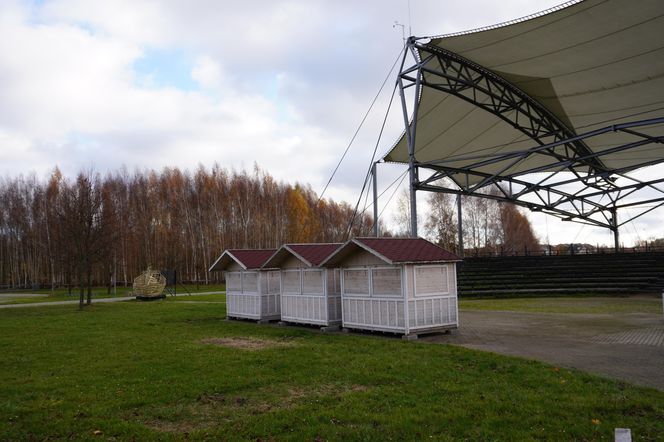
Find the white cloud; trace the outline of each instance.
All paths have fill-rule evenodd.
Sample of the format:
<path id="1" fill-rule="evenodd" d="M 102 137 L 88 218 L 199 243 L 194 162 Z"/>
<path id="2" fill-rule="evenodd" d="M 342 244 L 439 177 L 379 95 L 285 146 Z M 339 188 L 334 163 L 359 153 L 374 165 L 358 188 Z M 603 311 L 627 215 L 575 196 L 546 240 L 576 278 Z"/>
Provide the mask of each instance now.
<path id="1" fill-rule="evenodd" d="M 201 87 L 206 89 L 217 90 L 226 85 L 229 80 L 222 72 L 220 64 L 208 56 L 200 56 L 196 62 L 191 74 L 193 79 L 198 82 Z"/>
<path id="2" fill-rule="evenodd" d="M 200 164 L 250 168 L 255 161 L 280 180 L 307 182 L 320 192 L 400 49 L 402 35 L 392 22 L 408 23 L 407 1 L 401 0 L 362 2 L 343 0 L 221 2 L 213 0 L 183 1 L 120 0 L 101 2 L 82 0 L 49 0 L 42 3 L 6 1 L 0 5 L 0 129 L 0 174 L 15 174 L 35 170 L 42 175 L 58 164 L 66 174 L 91 165 L 102 171 L 111 170 L 125 164 L 130 168 L 174 166 L 193 168 Z M 447 33 L 517 17 L 556 4 L 559 0 L 490 2 L 478 0 L 411 1 L 413 32 L 419 35 Z M 327 195 L 355 203 L 389 98 L 385 92 L 363 128 Z M 190 63 L 185 73 L 198 90 L 179 89 L 177 84 L 161 84 L 158 79 L 136 70 L 136 63 L 155 51 L 182 54 L 182 63 Z M 396 106 L 379 147 L 380 155 L 400 133 L 404 122 Z M 400 172 L 383 166 L 381 186 L 389 184 Z"/>

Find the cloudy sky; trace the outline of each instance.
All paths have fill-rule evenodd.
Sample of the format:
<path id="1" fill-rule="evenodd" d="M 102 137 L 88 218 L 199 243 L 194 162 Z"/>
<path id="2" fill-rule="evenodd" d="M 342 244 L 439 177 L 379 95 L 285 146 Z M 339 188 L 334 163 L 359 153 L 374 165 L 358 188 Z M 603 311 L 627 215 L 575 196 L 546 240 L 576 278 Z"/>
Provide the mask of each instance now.
<path id="1" fill-rule="evenodd" d="M 410 14 L 407 0 L 337 1 L 308 0 L 294 1 L 265 0 L 233 1 L 205 0 L 103 0 L 0 1 L 0 175 L 11 176 L 33 172 L 44 177 L 57 165 L 67 176 L 87 167 L 103 172 L 125 166 L 132 169 L 174 166 L 191 169 L 216 163 L 237 170 L 258 165 L 283 181 L 308 183 L 320 193 L 402 48 L 402 31 L 395 21 L 411 27 L 414 35 L 436 35 L 479 27 L 526 15 L 556 5 L 561 0 L 410 0 Z M 386 110 L 394 79 L 393 73 L 325 196 L 355 202 Z M 611 242 L 608 232 L 531 216 L 542 239 L 548 235 L 566 241 Z M 378 150 L 383 154 L 402 131 L 403 123 L 398 112 L 392 112 Z M 623 237 L 628 242 L 652 235 L 652 226 L 662 220 L 650 217 L 634 224 Z M 380 185 L 385 186 L 402 171 L 385 166 Z"/>

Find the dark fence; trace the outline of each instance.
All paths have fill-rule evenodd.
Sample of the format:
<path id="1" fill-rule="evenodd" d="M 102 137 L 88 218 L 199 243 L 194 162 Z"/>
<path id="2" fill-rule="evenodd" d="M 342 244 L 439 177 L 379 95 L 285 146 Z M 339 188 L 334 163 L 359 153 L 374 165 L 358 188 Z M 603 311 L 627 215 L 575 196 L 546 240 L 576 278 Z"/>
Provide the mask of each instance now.
<path id="1" fill-rule="evenodd" d="M 600 254 L 625 253 L 639 253 L 664 252 L 664 245 L 647 243 L 641 246 L 628 247 L 620 246 L 617 251 L 614 247 L 574 243 L 561 245 L 543 245 L 536 249 L 530 249 L 526 247 L 522 249 L 506 248 L 502 246 L 475 248 L 464 248 L 464 257 L 468 258 L 477 257 L 487 258 L 492 257 L 525 256 L 548 256 L 571 255 Z"/>

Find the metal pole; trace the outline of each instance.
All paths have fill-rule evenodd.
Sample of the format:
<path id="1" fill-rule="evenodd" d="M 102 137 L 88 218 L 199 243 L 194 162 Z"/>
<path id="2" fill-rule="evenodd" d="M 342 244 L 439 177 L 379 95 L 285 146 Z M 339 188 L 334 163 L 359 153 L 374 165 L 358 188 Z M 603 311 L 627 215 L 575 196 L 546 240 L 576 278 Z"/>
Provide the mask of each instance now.
<path id="1" fill-rule="evenodd" d="M 415 186 L 417 182 L 417 175 L 413 159 L 414 158 L 412 155 L 409 161 L 410 203 L 410 215 L 411 233 L 411 237 L 415 238 L 418 236 L 417 225 L 417 214 L 416 191 Z"/>
<path id="2" fill-rule="evenodd" d="M 411 148 L 413 144 L 411 139 L 412 135 L 410 130 L 410 126 L 408 116 L 408 111 L 405 96 L 405 90 L 401 74 L 408 51 L 404 51 L 404 58 L 402 61 L 401 70 L 397 81 L 399 88 L 400 98 L 402 106 L 402 112 L 404 120 L 405 128 L 405 132 L 407 140 L 409 152 L 409 174 L 410 176 L 409 187 L 412 193 L 413 167 L 410 156 Z M 412 194 L 411 195 L 411 236 L 412 234 L 412 212 L 413 208 L 412 199 Z"/>
<path id="3" fill-rule="evenodd" d="M 412 120 L 412 124 L 409 123 L 403 82 L 401 76 L 403 69 L 403 62 L 402 65 L 402 70 L 399 75 L 398 81 L 399 85 L 408 144 L 409 166 L 410 213 L 411 237 L 418 237 L 417 226 L 417 216 L 416 187 L 418 183 L 418 176 L 417 167 L 415 163 L 415 143 L 420 92 L 422 75 L 420 66 L 419 65 L 416 74 Z M 417 61 L 417 53 L 414 47 L 415 41 L 411 36 L 407 43 L 408 48 Z M 407 55 L 408 51 L 404 52 L 404 60 Z"/>
<path id="4" fill-rule="evenodd" d="M 614 235 L 614 249 L 615 253 L 619 253 L 619 231 L 617 215 L 617 210 L 615 207 L 611 209 L 612 218 L 611 219 L 611 230 L 613 231 Z"/>
<path id="5" fill-rule="evenodd" d="M 378 215 L 378 211 L 377 202 L 378 198 L 377 189 L 377 162 L 374 162 L 372 166 L 373 193 L 373 220 L 374 218 L 373 232 L 375 237 L 379 237 Z"/>
<path id="6" fill-rule="evenodd" d="M 462 259 L 464 256 L 463 229 L 462 216 L 462 208 L 461 193 L 457 197 L 457 204 L 458 226 L 458 245 L 459 243 L 458 252 L 459 255 Z"/>

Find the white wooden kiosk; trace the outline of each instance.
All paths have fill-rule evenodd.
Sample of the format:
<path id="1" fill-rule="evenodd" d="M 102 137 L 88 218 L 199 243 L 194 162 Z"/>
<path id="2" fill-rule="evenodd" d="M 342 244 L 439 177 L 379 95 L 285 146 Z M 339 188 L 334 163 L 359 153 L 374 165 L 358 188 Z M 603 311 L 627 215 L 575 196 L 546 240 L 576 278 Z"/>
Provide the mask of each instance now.
<path id="1" fill-rule="evenodd" d="M 416 337 L 421 334 L 458 328 L 458 317 L 456 271 L 456 263 L 462 261 L 459 257 L 421 238 L 356 238 L 347 242 L 320 265 L 329 268 L 341 268 L 341 289 L 343 328 L 373 330 L 402 334 L 406 337 Z"/>
<path id="2" fill-rule="evenodd" d="M 252 250 L 248 249 L 230 249 L 224 251 L 208 271 L 225 271 L 227 314 L 228 318 L 242 318 L 264 321 L 280 319 L 280 274 L 278 269 L 261 268 L 267 259 L 274 253 L 275 249 Z"/>
<path id="3" fill-rule="evenodd" d="M 313 243 L 311 244 L 286 244 L 276 251 L 272 257 L 265 262 L 264 267 L 278 267 L 281 271 L 281 321 L 289 322 L 322 326 L 324 331 L 341 325 L 341 305 L 339 271 L 334 269 L 321 268 L 320 263 L 342 245 L 341 243 Z"/>

